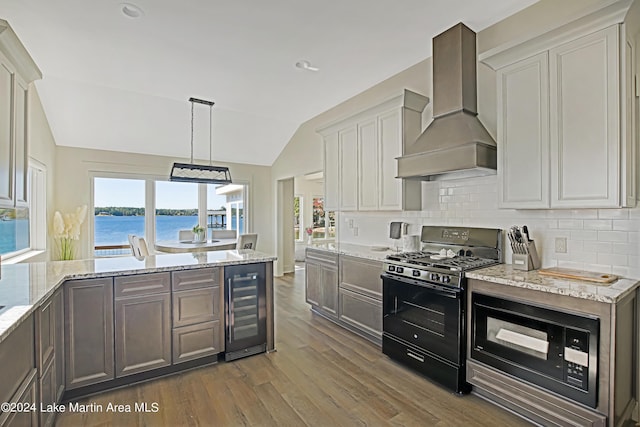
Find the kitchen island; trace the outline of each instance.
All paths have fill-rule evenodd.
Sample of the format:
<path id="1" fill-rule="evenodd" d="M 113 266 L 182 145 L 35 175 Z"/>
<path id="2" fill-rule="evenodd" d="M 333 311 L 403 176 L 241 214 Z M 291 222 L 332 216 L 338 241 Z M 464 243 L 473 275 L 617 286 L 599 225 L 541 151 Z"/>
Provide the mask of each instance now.
<path id="1" fill-rule="evenodd" d="M 41 408 L 81 396 L 217 362 L 227 346 L 234 350 L 234 358 L 274 349 L 273 298 L 273 263 L 275 257 L 250 250 L 233 250 L 191 254 L 171 254 L 150 256 L 140 260 L 130 257 L 8 265 L 1 266 L 0 287 L 0 376 L 3 380 L 0 397 L 5 402 Z M 38 411 L 6 411 L 0 414 L 0 425 L 52 425 L 56 412 Z M 230 300 L 242 305 L 242 314 Z M 262 337 L 259 344 L 252 337 Z"/>

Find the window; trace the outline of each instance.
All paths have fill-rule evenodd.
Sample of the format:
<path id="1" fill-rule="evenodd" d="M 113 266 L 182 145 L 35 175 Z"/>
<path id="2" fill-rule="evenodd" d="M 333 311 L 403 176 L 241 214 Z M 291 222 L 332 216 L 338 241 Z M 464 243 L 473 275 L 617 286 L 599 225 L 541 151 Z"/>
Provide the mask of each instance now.
<path id="1" fill-rule="evenodd" d="M 210 229 L 221 229 L 236 230 L 238 235 L 245 233 L 245 220 L 244 201 L 246 197 L 247 185 L 230 184 L 219 186 L 208 185 L 207 194 L 207 224 Z"/>
<path id="2" fill-rule="evenodd" d="M 28 173 L 28 195 L 29 206 L 0 209 L 0 255 L 9 258 L 32 249 L 46 249 L 46 167 L 30 159 Z"/>
<path id="3" fill-rule="evenodd" d="M 128 235 L 133 234 L 146 237 L 147 242 L 166 240 L 179 240 L 179 230 L 190 230 L 197 224 L 206 224 L 211 229 L 217 228 L 238 230 L 239 234 L 245 232 L 245 202 L 248 192 L 248 186 L 234 184 L 222 186 L 192 183 L 172 182 L 150 178 L 117 178 L 96 176 L 93 180 L 94 204 L 94 254 L 98 257 L 130 254 Z"/>
<path id="4" fill-rule="evenodd" d="M 303 198 L 300 196 L 295 196 L 294 199 L 294 238 L 298 241 L 302 240 L 301 228 L 302 226 L 302 218 L 301 213 L 303 210 L 302 202 Z"/>
<path id="5" fill-rule="evenodd" d="M 335 211 L 324 211 L 324 201 L 323 197 L 313 197 L 313 231 L 312 235 L 314 239 L 318 238 L 323 239 L 335 238 Z"/>
<path id="6" fill-rule="evenodd" d="M 155 221 L 156 241 L 167 240 L 179 240 L 179 230 L 191 230 L 199 223 L 198 216 L 198 188 L 199 184 L 195 183 L 172 182 L 166 181 L 156 181 L 156 187 L 155 191 L 156 195 Z"/>
<path id="7" fill-rule="evenodd" d="M 121 255 L 130 253 L 128 238 L 129 233 L 140 236 L 145 236 L 145 181 L 140 179 L 98 178 L 94 178 L 94 244 L 95 256 Z"/>

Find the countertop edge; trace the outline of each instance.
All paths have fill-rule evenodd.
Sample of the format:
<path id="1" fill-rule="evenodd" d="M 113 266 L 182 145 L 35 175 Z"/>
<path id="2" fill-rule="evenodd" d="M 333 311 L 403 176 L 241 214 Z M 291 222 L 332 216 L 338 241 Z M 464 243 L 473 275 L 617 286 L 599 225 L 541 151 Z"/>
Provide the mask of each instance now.
<path id="1" fill-rule="evenodd" d="M 0 317 L 0 344 L 19 326 L 58 290 L 66 281 L 110 277 L 127 276 L 131 275 L 190 270 L 217 267 L 221 267 L 229 265 L 248 264 L 264 262 L 274 262 L 278 257 L 271 255 L 260 255 L 258 258 L 252 259 L 227 260 L 203 263 L 192 265 L 184 265 L 153 267 L 142 269 L 135 269 L 78 273 L 69 273 L 61 275 L 59 280 L 54 284 L 35 302 L 30 305 L 23 305 L 10 307 L 7 312 L 3 313 Z"/>
<path id="2" fill-rule="evenodd" d="M 624 299 L 638 288 L 640 282 L 634 279 L 622 278 L 608 286 L 600 285 L 590 282 L 572 279 L 563 279 L 541 276 L 536 270 L 528 271 L 515 270 L 510 265 L 502 264 L 468 272 L 466 276 L 470 279 L 480 280 L 497 284 L 526 289 L 552 294 L 566 296 L 609 304 L 615 304 Z"/>

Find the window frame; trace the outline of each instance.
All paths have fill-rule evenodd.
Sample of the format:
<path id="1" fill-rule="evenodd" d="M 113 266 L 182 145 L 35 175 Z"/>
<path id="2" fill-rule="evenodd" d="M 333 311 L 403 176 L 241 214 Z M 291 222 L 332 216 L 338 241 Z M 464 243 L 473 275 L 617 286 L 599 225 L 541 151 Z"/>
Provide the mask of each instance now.
<path id="1" fill-rule="evenodd" d="M 116 179 L 136 179 L 145 181 L 145 239 L 153 244 L 156 242 L 156 227 L 155 223 L 156 201 L 156 181 L 169 181 L 166 176 L 160 176 L 153 174 L 144 174 L 98 171 L 93 171 L 89 173 L 90 185 L 90 195 L 88 227 L 89 238 L 87 241 L 89 253 L 94 255 L 95 251 L 95 178 Z M 243 233 L 251 233 L 253 228 L 251 218 L 249 204 L 250 198 L 251 185 L 249 181 L 239 180 L 232 183 L 243 186 L 242 194 L 243 196 L 243 225 L 244 229 Z M 207 223 L 207 186 L 212 184 L 198 184 L 198 211 L 199 223 L 206 227 Z"/>

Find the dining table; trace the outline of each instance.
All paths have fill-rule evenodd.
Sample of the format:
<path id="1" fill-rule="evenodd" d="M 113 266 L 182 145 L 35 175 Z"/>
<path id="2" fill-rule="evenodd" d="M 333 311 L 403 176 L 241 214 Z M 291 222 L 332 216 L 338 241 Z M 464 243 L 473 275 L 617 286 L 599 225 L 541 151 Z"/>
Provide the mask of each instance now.
<path id="1" fill-rule="evenodd" d="M 236 249 L 237 239 L 233 238 L 231 239 L 210 239 L 203 241 L 190 241 L 168 240 L 159 241 L 155 243 L 155 250 L 159 252 L 174 253 L 204 252 L 222 250 L 231 250 Z"/>

